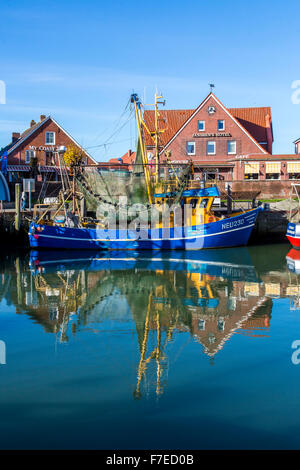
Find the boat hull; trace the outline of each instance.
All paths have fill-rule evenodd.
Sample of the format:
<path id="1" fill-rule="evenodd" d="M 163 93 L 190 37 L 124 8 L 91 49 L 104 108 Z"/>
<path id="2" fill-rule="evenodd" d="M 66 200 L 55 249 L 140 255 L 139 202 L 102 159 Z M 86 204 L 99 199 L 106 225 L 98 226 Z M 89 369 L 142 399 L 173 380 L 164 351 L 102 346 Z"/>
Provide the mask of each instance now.
<path id="1" fill-rule="evenodd" d="M 247 244 L 256 220 L 260 207 L 239 215 L 218 221 L 196 226 L 155 229 L 147 229 L 139 231 L 126 230 L 75 228 L 56 226 L 40 225 L 31 223 L 29 233 L 29 240 L 31 248 L 86 250 L 86 249 L 109 250 L 197 250 L 213 248 L 242 246 Z"/>
<path id="2" fill-rule="evenodd" d="M 290 223 L 288 225 L 287 232 L 286 234 L 287 238 L 293 247 L 297 249 L 300 249 L 300 224 Z"/>

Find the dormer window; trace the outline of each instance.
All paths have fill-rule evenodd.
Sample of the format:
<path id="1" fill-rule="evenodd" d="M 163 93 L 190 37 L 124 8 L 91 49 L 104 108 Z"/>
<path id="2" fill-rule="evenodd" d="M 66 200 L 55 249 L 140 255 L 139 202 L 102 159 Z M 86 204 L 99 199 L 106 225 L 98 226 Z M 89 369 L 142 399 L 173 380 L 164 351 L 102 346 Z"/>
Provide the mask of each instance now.
<path id="1" fill-rule="evenodd" d="M 218 120 L 218 131 L 224 131 L 225 129 L 225 121 L 223 120 Z"/>
<path id="2" fill-rule="evenodd" d="M 52 145 L 56 144 L 55 143 L 55 132 L 46 132 L 45 135 L 45 144 Z"/>

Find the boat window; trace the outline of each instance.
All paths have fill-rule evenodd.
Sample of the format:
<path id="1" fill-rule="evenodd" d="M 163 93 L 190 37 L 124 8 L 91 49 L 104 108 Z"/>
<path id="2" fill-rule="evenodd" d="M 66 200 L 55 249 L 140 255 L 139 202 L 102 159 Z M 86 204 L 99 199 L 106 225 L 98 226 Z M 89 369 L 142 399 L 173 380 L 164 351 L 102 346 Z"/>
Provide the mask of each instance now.
<path id="1" fill-rule="evenodd" d="M 197 204 L 198 200 L 196 197 L 195 199 L 191 199 L 190 202 L 192 209 L 196 209 L 195 208 Z"/>
<path id="2" fill-rule="evenodd" d="M 201 208 L 206 208 L 208 204 L 209 199 L 207 198 L 205 198 L 201 200 L 200 205 Z"/>

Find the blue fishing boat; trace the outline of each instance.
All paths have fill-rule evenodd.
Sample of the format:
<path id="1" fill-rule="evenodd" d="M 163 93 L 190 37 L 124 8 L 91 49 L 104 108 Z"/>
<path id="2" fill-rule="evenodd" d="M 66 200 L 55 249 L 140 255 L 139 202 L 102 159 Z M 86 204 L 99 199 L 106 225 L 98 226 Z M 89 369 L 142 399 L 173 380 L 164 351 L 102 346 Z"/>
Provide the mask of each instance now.
<path id="1" fill-rule="evenodd" d="M 84 250 L 88 249 L 105 250 L 196 250 L 214 248 L 242 246 L 247 244 L 256 221 L 257 215 L 261 208 L 257 208 L 205 224 L 164 228 L 155 228 L 141 231 L 135 230 L 104 229 L 100 228 L 69 227 L 58 224 L 49 225 L 45 224 L 31 223 L 29 233 L 30 246 L 34 248 L 73 249 Z"/>
<path id="2" fill-rule="evenodd" d="M 109 211 L 113 215 L 119 211 L 118 217 L 113 220 L 113 224 L 107 222 L 107 218 L 87 220 L 80 215 L 79 205 L 76 199 L 79 191 L 75 189 L 75 181 L 81 181 L 82 188 L 87 186 L 82 182 L 82 170 L 77 177 L 74 169 L 72 185 L 68 176 L 62 180 L 63 191 L 53 217 L 48 208 L 40 218 L 34 218 L 29 228 L 29 239 L 31 248 L 87 250 L 196 250 L 247 245 L 258 214 L 262 208 L 258 207 L 233 213 L 216 213 L 213 209 L 215 198 L 221 199 L 221 195 L 217 186 L 208 186 L 204 181 L 196 188 L 192 177 L 194 170 L 192 161 L 190 161 L 180 179 L 171 164 L 171 169 L 175 176 L 172 181 L 173 187 L 164 179 L 161 184 L 157 176 L 160 174 L 157 156 L 156 172 L 151 175 L 143 134 L 143 122 L 141 112 L 141 103 L 134 93 L 131 98 L 135 108 L 139 137 L 137 154 L 140 158 L 141 163 L 137 163 L 143 171 L 147 200 L 142 209 L 141 214 L 147 215 L 146 221 L 138 217 L 129 223 L 124 224 L 120 223 L 120 207 L 115 203 L 110 205 Z M 66 201 L 72 201 L 72 210 L 67 207 Z M 65 167 L 61 174 L 68 175 L 68 171 Z M 63 159 L 58 151 L 58 160 L 62 163 Z M 152 217 L 155 211 L 157 217 Z M 158 155 L 158 147 L 155 154 Z"/>
<path id="3" fill-rule="evenodd" d="M 261 207 L 241 212 L 227 216 L 215 217 L 211 210 L 214 199 L 220 195 L 217 187 L 183 191 L 181 198 L 185 207 L 192 207 L 187 225 L 175 226 L 169 223 L 167 227 L 161 223 L 153 228 L 142 227 L 133 229 L 107 228 L 102 228 L 100 224 L 93 227 L 87 227 L 83 225 L 75 227 L 68 226 L 68 220 L 60 219 L 56 222 L 37 223 L 31 222 L 29 233 L 30 247 L 35 248 L 74 249 L 84 250 L 88 249 L 115 250 L 198 250 L 212 248 L 243 246 L 247 244 L 256 220 L 257 215 Z M 164 199 L 169 195 L 166 193 L 157 193 L 156 200 Z M 197 224 L 198 219 L 202 222 Z"/>

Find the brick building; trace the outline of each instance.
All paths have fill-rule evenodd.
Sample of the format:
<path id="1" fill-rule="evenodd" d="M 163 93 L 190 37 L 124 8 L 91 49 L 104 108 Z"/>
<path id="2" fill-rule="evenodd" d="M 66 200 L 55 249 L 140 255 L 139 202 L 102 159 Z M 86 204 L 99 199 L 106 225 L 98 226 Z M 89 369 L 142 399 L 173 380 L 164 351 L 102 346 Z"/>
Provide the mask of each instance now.
<path id="1" fill-rule="evenodd" d="M 295 148 L 295 152 L 296 154 L 300 154 L 300 138 L 298 139 L 295 141 L 294 140 Z"/>
<path id="2" fill-rule="evenodd" d="M 40 122 L 31 121 L 30 127 L 21 134 L 16 132 L 12 132 L 12 142 L 3 149 L 1 153 L 7 150 L 8 154 L 8 164 L 7 168 L 9 177 L 9 181 L 14 182 L 27 177 L 31 169 L 31 162 L 34 157 L 36 159 L 40 174 L 52 174 L 56 180 L 59 176 L 59 169 L 56 151 L 59 146 L 66 146 L 64 147 L 74 146 L 81 150 L 85 155 L 84 159 L 86 164 L 95 164 L 97 163 L 75 140 L 70 134 L 66 131 L 50 116 L 40 115 Z"/>
<path id="3" fill-rule="evenodd" d="M 195 177 L 206 174 L 210 180 L 221 182 L 232 182 L 233 190 L 259 192 L 262 196 L 271 197 L 276 189 L 276 196 L 286 197 L 290 190 L 291 180 L 300 179 L 300 158 L 296 155 L 272 155 L 272 146 L 274 141 L 271 111 L 271 107 L 230 108 L 226 108 L 214 94 L 210 93 L 196 109 L 188 110 L 159 110 L 159 128 L 164 130 L 160 137 L 160 162 L 166 161 L 165 151 L 170 151 L 170 161 L 176 165 L 185 164 L 192 159 L 195 169 Z M 150 131 L 154 131 L 154 111 L 148 109 L 144 114 L 144 119 Z M 146 142 L 148 154 L 150 159 L 154 156 L 154 145 L 150 136 L 146 134 Z M 300 154 L 300 138 L 295 143 Z M 162 175 L 167 173 L 162 169 Z"/>

